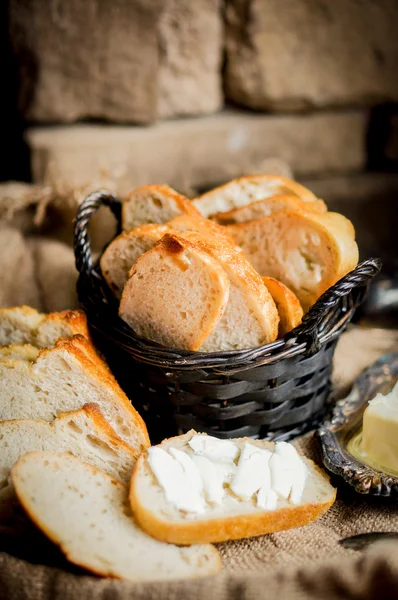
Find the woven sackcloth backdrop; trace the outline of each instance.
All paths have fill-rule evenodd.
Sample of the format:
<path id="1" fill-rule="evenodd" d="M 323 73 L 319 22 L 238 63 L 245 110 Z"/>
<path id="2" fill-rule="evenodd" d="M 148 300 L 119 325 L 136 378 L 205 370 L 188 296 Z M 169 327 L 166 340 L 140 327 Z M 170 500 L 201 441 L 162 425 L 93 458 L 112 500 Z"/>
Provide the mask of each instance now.
<path id="1" fill-rule="evenodd" d="M 362 554 L 342 547 L 338 542 L 343 537 L 371 531 L 398 531 L 398 506 L 390 501 L 360 496 L 347 487 L 340 486 L 336 503 L 322 518 L 307 527 L 253 539 L 219 545 L 224 567 L 221 574 L 200 580 L 145 584 L 125 582 L 103 579 L 40 564 L 33 565 L 5 552 L 0 552 L 0 600 L 128 600 L 164 600 L 222 600 L 270 598 L 303 600 L 315 598 L 332 599 L 345 599 L 398 598 L 398 543 L 391 542 L 377 543 Z M 382 354 L 398 347 L 398 331 L 352 327 L 340 339 L 335 359 L 335 385 L 338 397 L 345 393 L 356 376 Z M 297 447 L 318 461 L 317 448 L 310 433 L 296 441 Z"/>

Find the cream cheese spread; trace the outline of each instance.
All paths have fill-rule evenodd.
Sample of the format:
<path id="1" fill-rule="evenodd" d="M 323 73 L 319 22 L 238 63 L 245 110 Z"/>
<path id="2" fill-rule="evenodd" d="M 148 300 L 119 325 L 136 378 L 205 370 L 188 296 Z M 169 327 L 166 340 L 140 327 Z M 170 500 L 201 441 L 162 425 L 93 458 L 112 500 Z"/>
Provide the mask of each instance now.
<path id="1" fill-rule="evenodd" d="M 199 514 L 204 512 L 212 505 L 222 505 L 227 496 L 242 501 L 251 501 L 256 506 L 268 511 L 276 510 L 279 499 L 284 499 L 294 505 L 300 504 L 307 479 L 307 467 L 292 445 L 285 442 L 277 442 L 272 450 L 261 448 L 250 442 L 245 442 L 241 448 L 230 440 L 221 440 L 211 436 L 196 434 L 188 441 L 188 452 L 171 446 L 167 451 L 159 447 L 153 447 L 148 450 L 148 463 L 168 501 L 180 510 Z"/>

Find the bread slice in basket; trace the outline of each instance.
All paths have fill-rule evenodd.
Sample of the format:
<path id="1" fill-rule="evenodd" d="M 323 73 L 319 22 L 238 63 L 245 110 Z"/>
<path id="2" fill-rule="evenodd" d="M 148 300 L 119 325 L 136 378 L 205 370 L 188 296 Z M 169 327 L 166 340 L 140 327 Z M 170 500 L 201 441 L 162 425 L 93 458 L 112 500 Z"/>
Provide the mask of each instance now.
<path id="1" fill-rule="evenodd" d="M 293 194 L 299 198 L 306 202 L 312 202 L 317 200 L 316 196 L 309 190 L 296 182 L 281 176 L 275 175 L 253 175 L 239 178 L 232 180 L 224 185 L 211 190 L 193 200 L 193 204 L 205 218 L 216 214 L 225 212 L 245 206 L 257 200 L 261 200 L 279 194 Z"/>
<path id="2" fill-rule="evenodd" d="M 209 352 L 236 350 L 255 347 L 272 342 L 277 338 L 278 332 L 279 316 L 274 300 L 258 274 L 236 245 L 221 241 L 215 236 L 186 231 L 181 234 L 218 261 L 228 276 L 230 284 L 229 300 L 225 311 L 220 321 L 199 350 Z"/>
<path id="3" fill-rule="evenodd" d="M 215 548 L 208 544 L 181 548 L 174 545 L 161 543 L 144 533 L 135 523 L 128 502 L 128 488 L 99 470 L 67 454 L 54 454 L 46 452 L 33 452 L 21 457 L 12 470 L 12 481 L 19 500 L 29 517 L 50 539 L 58 545 L 69 561 L 99 575 L 135 581 L 144 581 L 199 577 L 218 572 L 221 567 L 220 556 Z"/>
<path id="4" fill-rule="evenodd" d="M 119 481 L 127 485 L 131 478 L 132 469 L 137 456 L 133 449 L 119 438 L 102 415 L 96 405 L 87 404 L 78 410 L 60 414 L 53 422 L 31 419 L 0 421 L 0 518 L 9 513 L 14 495 L 10 479 L 11 469 L 19 457 L 31 451 L 69 452 L 83 461 L 93 465 Z"/>
<path id="5" fill-rule="evenodd" d="M 43 314 L 32 308 L 27 306 L 16 306 L 18 307 L 0 308 L 0 346 L 4 346 L 14 344 L 30 344 L 39 348 L 52 347 L 60 337 L 70 339 L 75 335 L 80 334 L 89 338 L 89 334 L 86 317 L 83 311 L 79 310 L 69 310 L 47 314 Z"/>
<path id="6" fill-rule="evenodd" d="M 104 252 L 100 260 L 100 267 L 103 275 L 108 285 L 116 297 L 120 299 L 131 268 L 139 257 L 153 247 L 166 233 L 170 232 L 169 227 L 164 225 L 146 224 L 122 233 L 111 242 Z"/>
<path id="7" fill-rule="evenodd" d="M 159 446 L 150 449 L 139 458 L 134 468 L 130 490 L 130 502 L 138 524 L 147 532 L 159 540 L 180 544 L 216 542 L 261 535 L 308 524 L 324 513 L 335 502 L 336 490 L 330 485 L 328 477 L 310 460 L 296 455 L 289 471 L 279 459 L 270 459 L 275 461 L 277 479 L 271 478 L 273 496 L 266 491 L 262 502 L 272 501 L 268 510 L 258 505 L 258 496 L 266 479 L 264 468 L 254 461 L 251 478 L 241 472 L 240 483 L 235 479 L 243 451 L 252 450 L 260 452 L 254 459 L 252 454 L 248 461 L 262 459 L 261 452 L 270 451 L 277 454 L 275 444 L 247 438 L 228 440 L 228 447 L 219 447 L 220 440 L 211 439 L 211 447 L 200 451 L 201 441 L 197 444 L 198 453 L 188 445 L 198 439 L 210 437 L 191 431 L 184 435 L 166 440 Z M 217 476 L 219 485 L 210 496 L 210 486 L 199 489 L 202 472 Z M 306 472 L 301 496 L 297 496 L 298 488 L 289 487 L 297 471 L 304 468 Z M 164 451 L 160 456 L 162 468 L 155 474 L 152 468 L 153 451 L 158 453 Z M 245 499 L 237 495 L 239 486 L 246 480 L 249 491 Z M 167 479 L 170 485 L 164 488 L 158 477 Z M 285 449 L 294 454 L 294 449 L 287 443 Z M 195 462 L 196 471 L 191 470 L 191 462 Z"/>
<path id="8" fill-rule="evenodd" d="M 289 288 L 274 278 L 263 276 L 262 279 L 265 285 L 272 297 L 276 305 L 280 318 L 278 332 L 278 337 L 282 337 L 287 333 L 299 325 L 303 317 L 303 310 L 297 297 Z"/>
<path id="9" fill-rule="evenodd" d="M 124 200 L 122 206 L 122 226 L 124 230 L 129 230 L 134 227 L 148 223 L 165 223 L 183 213 L 199 216 L 200 214 L 189 199 L 179 194 L 167 185 L 147 185 L 136 189 L 129 194 Z"/>
<path id="10" fill-rule="evenodd" d="M 227 275 L 218 261 L 197 246 L 182 237 L 166 234 L 156 246 L 141 256 L 134 265 L 124 289 L 118 313 L 134 330 L 138 335 L 170 347 L 191 350 L 198 350 L 210 335 L 219 322 L 226 308 L 229 299 L 230 283 Z"/>
<path id="11" fill-rule="evenodd" d="M 260 275 L 273 277 L 288 286 L 297 296 L 305 312 L 319 297 L 327 289 L 356 266 L 358 261 L 358 248 L 354 238 L 354 230 L 350 221 L 339 214 L 331 213 L 318 214 L 306 211 L 283 210 L 266 217 L 245 223 L 227 226 L 231 235 Z"/>
<path id="12" fill-rule="evenodd" d="M 215 214 L 211 218 L 223 225 L 246 222 L 269 215 L 284 209 L 301 210 L 306 210 L 318 213 L 323 213 L 327 211 L 325 203 L 321 200 L 315 200 L 310 202 L 303 200 L 297 196 L 290 194 L 279 194 L 260 200 L 255 201 L 245 206 L 228 211 Z"/>
<path id="13" fill-rule="evenodd" d="M 138 454 L 150 444 L 145 424 L 115 380 L 108 367 L 99 357 L 91 343 L 81 335 L 76 335 L 70 340 L 60 340 L 52 349 L 42 349 L 34 360 L 7 358 L 0 358 L 0 376 L 2 384 L 0 395 L 0 420 L 19 419 L 41 419 L 50 421 L 63 412 L 78 410 L 86 403 L 92 403 L 96 405 L 115 432 Z"/>

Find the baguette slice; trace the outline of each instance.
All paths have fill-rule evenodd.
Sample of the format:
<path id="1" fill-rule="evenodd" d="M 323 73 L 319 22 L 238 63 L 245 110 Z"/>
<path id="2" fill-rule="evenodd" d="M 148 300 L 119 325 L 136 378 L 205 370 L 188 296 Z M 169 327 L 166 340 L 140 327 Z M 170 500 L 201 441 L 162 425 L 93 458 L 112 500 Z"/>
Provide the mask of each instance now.
<path id="1" fill-rule="evenodd" d="M 71 340 L 59 340 L 54 348 L 41 350 L 34 361 L 6 358 L 0 359 L 0 420 L 21 419 L 42 419 L 50 422 L 61 413 L 78 410 L 86 403 L 94 403 L 118 435 L 130 446 L 136 456 L 150 444 L 145 424 L 117 383 L 106 364 L 99 358 L 90 342 L 82 336 L 78 335 Z"/>
<path id="2" fill-rule="evenodd" d="M 167 185 L 146 185 L 135 190 L 130 193 L 123 202 L 122 209 L 122 226 L 124 230 L 129 230 L 134 227 L 148 223 L 162 224 L 183 213 L 199 216 L 201 215 L 189 199 L 179 194 Z"/>
<path id="3" fill-rule="evenodd" d="M 45 314 L 40 313 L 36 310 L 27 306 L 19 306 L 15 307 L 5 308 L 0 309 L 0 346 L 4 346 L 14 344 L 30 344 L 39 348 L 53 347 L 59 338 L 65 338 L 70 339 L 75 335 L 79 334 L 89 338 L 89 334 L 86 317 L 83 311 L 79 310 L 70 310 Z"/>
<path id="4" fill-rule="evenodd" d="M 103 254 L 100 260 L 100 265 L 102 273 L 108 285 L 118 299 L 120 299 L 131 268 L 139 257 L 152 248 L 164 235 L 170 231 L 168 226 L 162 225 L 146 224 L 132 229 L 123 233 L 115 238 L 109 245 Z"/>
<path id="5" fill-rule="evenodd" d="M 196 351 L 200 348 L 220 321 L 228 302 L 230 285 L 228 277 L 218 262 L 201 249 L 182 237 L 166 234 L 158 244 L 139 258 L 132 269 L 124 289 L 119 309 L 120 316 L 141 336 L 169 347 Z"/>
<path id="6" fill-rule="evenodd" d="M 146 534 L 135 524 L 128 502 L 128 488 L 99 470 L 83 463 L 71 455 L 42 452 L 31 452 L 20 458 L 12 470 L 12 479 L 18 498 L 29 517 L 50 539 L 58 545 L 69 561 L 99 575 L 135 581 L 144 581 L 199 577 L 218 572 L 222 566 L 218 551 L 212 545 L 201 545 L 181 548 L 159 542 Z"/>
<path id="7" fill-rule="evenodd" d="M 295 328 L 301 322 L 303 315 L 303 310 L 297 297 L 290 289 L 279 281 L 270 277 L 261 277 L 276 305 L 280 317 L 278 333 L 278 337 L 282 337 L 288 332 Z"/>
<path id="8" fill-rule="evenodd" d="M 329 482 L 329 478 L 310 460 L 302 457 L 308 469 L 308 476 L 301 502 L 297 506 L 279 497 L 276 509 L 267 511 L 257 506 L 251 498 L 245 501 L 240 499 L 231 492 L 229 486 L 225 487 L 224 498 L 221 505 L 207 504 L 205 513 L 193 513 L 180 510 L 168 502 L 147 461 L 147 451 L 135 463 L 130 489 L 130 498 L 131 506 L 137 522 L 142 529 L 157 539 L 171 543 L 183 544 L 211 542 L 218 542 L 273 533 L 282 530 L 305 525 L 318 518 L 334 503 L 336 491 Z M 190 431 L 184 435 L 166 440 L 159 447 L 167 451 L 171 448 L 180 450 L 188 455 L 193 454 L 188 442 L 196 432 Z M 273 449 L 274 443 L 246 438 L 231 440 L 241 449 L 246 441 L 261 448 Z"/>
<path id="9" fill-rule="evenodd" d="M 296 294 L 305 312 L 319 297 L 327 289 L 356 266 L 358 261 L 358 248 L 354 238 L 352 224 L 341 215 L 334 213 L 319 214 L 301 211 L 284 210 L 251 222 L 227 226 L 230 233 L 254 267 L 263 276 L 270 276 L 282 282 Z"/>
<path id="10" fill-rule="evenodd" d="M 129 483 L 136 456 L 132 448 L 118 437 L 95 405 L 86 404 L 82 409 L 62 414 L 50 423 L 45 421 L 28 419 L 4 421 L 0 421 L 0 519 L 9 511 L 13 496 L 13 489 L 9 478 L 11 469 L 19 457 L 31 451 L 69 452 L 83 461 L 91 464 L 126 485 Z"/>
<path id="11" fill-rule="evenodd" d="M 306 188 L 298 183 L 284 177 L 276 175 L 255 175 L 253 176 L 247 176 L 232 180 L 226 184 L 209 191 L 193 200 L 193 204 L 200 212 L 205 217 L 239 208 L 247 205 L 257 200 L 261 200 L 279 194 L 292 194 L 306 202 L 312 202 L 317 200 L 316 196 Z"/>
<path id="12" fill-rule="evenodd" d="M 297 196 L 289 194 L 277 194 L 277 195 L 255 201 L 243 207 L 224 212 L 218 213 L 212 216 L 215 221 L 222 225 L 226 225 L 245 222 L 257 219 L 285 209 L 300 210 L 307 210 L 312 212 L 321 213 L 327 212 L 327 208 L 325 204 L 322 200 L 316 200 L 309 202 L 303 200 Z"/>
<path id="13" fill-rule="evenodd" d="M 229 300 L 225 311 L 220 321 L 199 350 L 203 352 L 213 352 L 235 350 L 255 347 L 272 342 L 277 338 L 279 318 L 277 309 L 272 296 L 264 285 L 261 278 L 237 246 L 219 240 L 214 236 L 193 232 L 183 232 L 184 237 L 192 242 L 218 261 L 226 272 L 230 282 Z"/>

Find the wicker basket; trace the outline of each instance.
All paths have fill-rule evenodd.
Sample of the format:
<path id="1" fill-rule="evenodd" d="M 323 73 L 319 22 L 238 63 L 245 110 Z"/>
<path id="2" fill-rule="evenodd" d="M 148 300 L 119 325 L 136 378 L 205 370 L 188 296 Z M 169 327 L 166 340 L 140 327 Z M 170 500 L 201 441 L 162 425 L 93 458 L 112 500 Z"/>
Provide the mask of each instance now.
<path id="1" fill-rule="evenodd" d="M 346 327 L 363 298 L 370 281 L 380 270 L 381 264 L 378 259 L 368 259 L 324 293 L 305 316 L 302 323 L 281 340 L 253 349 L 213 353 L 202 353 L 171 349 L 141 338 L 118 316 L 118 305 L 102 277 L 98 262 L 93 266 L 88 232 L 89 220 L 101 205 L 111 208 L 121 228 L 121 203 L 113 194 L 102 190 L 89 195 L 79 208 L 75 222 L 74 237 L 76 265 L 79 272 L 78 287 L 79 302 L 86 313 L 95 342 L 108 361 L 118 381 L 137 409 L 142 413 L 153 441 L 193 428 L 222 438 L 248 436 L 276 439 L 288 439 L 314 426 L 324 415 L 331 401 L 331 386 L 330 379 L 334 349 L 340 334 Z"/>

